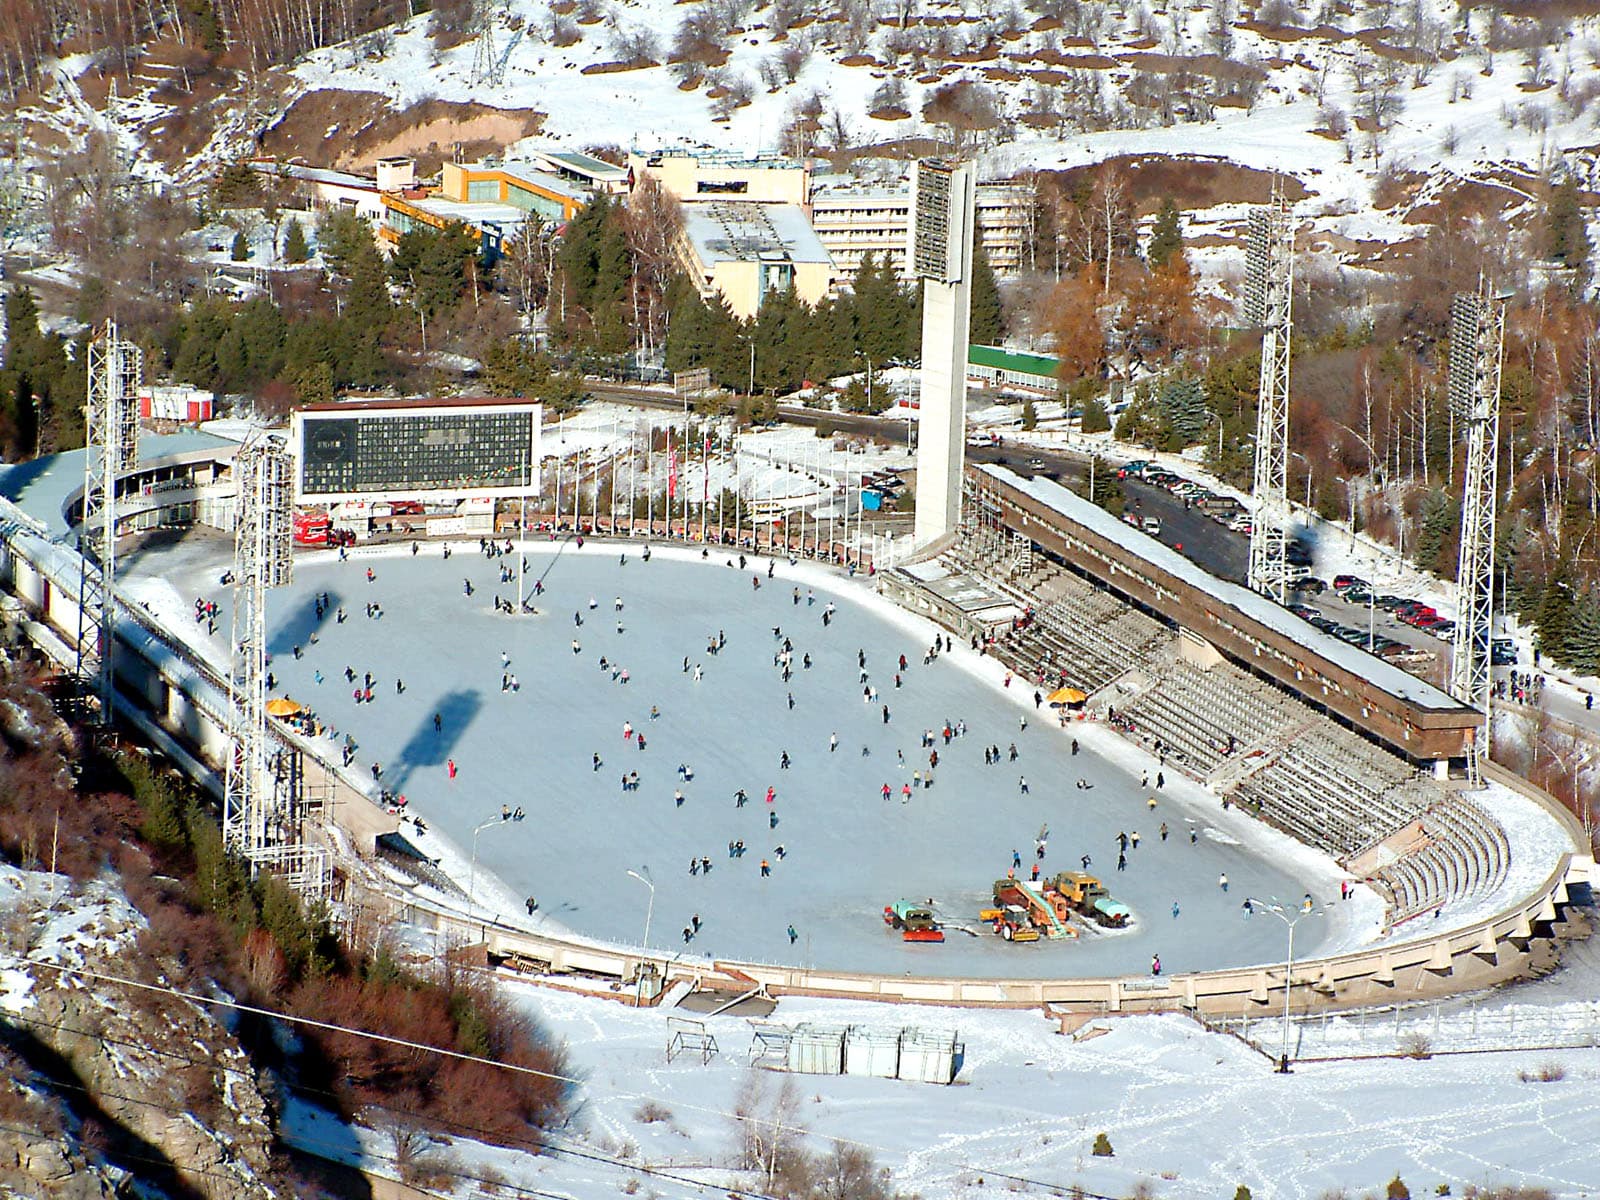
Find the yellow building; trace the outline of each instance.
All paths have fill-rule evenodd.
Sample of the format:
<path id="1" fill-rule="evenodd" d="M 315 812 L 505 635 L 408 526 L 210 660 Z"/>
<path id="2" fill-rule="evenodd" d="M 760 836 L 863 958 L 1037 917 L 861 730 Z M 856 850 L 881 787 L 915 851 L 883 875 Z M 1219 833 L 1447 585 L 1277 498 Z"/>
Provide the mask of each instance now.
<path id="1" fill-rule="evenodd" d="M 499 203 L 536 215 L 548 222 L 567 221 L 588 202 L 590 191 L 577 183 L 527 165 L 515 163 L 446 163 L 442 167 L 438 196 L 459 203 Z"/>
<path id="2" fill-rule="evenodd" d="M 666 192 L 682 202 L 722 199 L 759 203 L 806 205 L 812 185 L 809 164 L 780 156 L 744 156 L 712 151 L 673 150 L 647 154 L 629 153 L 629 169 L 636 185 L 648 176 L 657 180 Z"/>
<path id="3" fill-rule="evenodd" d="M 793 204 L 722 200 L 682 204 L 683 226 L 679 241 L 679 259 L 684 270 L 707 298 L 720 293 L 737 318 L 754 317 L 767 293 L 793 286 L 798 299 L 813 306 L 828 295 L 835 272 L 833 261 L 813 231 L 803 209 Z"/>

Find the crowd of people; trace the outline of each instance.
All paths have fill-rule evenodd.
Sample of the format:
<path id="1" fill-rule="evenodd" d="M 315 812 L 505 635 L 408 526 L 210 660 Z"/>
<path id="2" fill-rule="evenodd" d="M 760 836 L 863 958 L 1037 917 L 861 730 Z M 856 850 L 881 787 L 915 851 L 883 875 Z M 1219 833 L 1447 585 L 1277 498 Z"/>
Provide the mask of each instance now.
<path id="1" fill-rule="evenodd" d="M 626 803 L 663 803 L 692 820 L 696 833 L 685 874 L 703 891 L 746 872 L 758 880 L 827 866 L 807 859 L 803 827 L 835 817 L 809 805 L 829 760 L 842 746 L 863 764 L 851 770 L 875 798 L 913 808 L 951 760 L 1017 768 L 1028 755 L 1028 714 L 1043 704 L 1039 692 L 1005 732 L 995 727 L 992 713 L 970 727 L 963 714 L 903 724 L 887 696 L 906 697 L 906 712 L 926 709 L 918 694 L 922 676 L 954 652 L 954 638 L 940 631 L 918 653 L 857 644 L 836 605 L 799 584 L 773 587 L 781 561 L 730 555 L 723 564 L 751 580 L 747 603 L 766 609 L 767 645 L 743 644 L 749 630 L 695 628 L 692 619 L 647 636 L 681 639 L 688 653 L 672 653 L 689 691 L 670 690 L 656 668 L 637 676 L 627 663 L 635 637 L 628 622 L 631 589 L 648 587 L 646 571 L 621 552 L 617 562 L 619 587 L 605 614 L 597 595 L 571 595 L 557 559 L 543 559 L 536 578 L 509 540 L 482 539 L 477 553 L 502 587 L 521 579 L 522 612 L 542 616 L 532 599 L 560 610 L 571 604 L 572 655 L 587 659 L 621 699 L 620 744 L 584 744 L 554 728 L 540 752 L 577 756 L 590 776 L 599 776 L 617 753 L 612 774 Z M 735 789 L 713 797 L 698 785 L 691 757 L 699 746 L 681 718 L 664 734 L 662 704 L 721 704 L 717 675 L 729 655 L 746 668 L 753 658 L 770 672 L 773 713 L 807 707 L 828 715 L 812 728 L 830 729 L 825 739 L 781 745 L 772 759 L 745 755 Z M 315 627 L 293 650 L 296 659 L 321 659 L 313 679 L 324 682 L 323 665 L 342 676 L 353 707 L 365 708 L 408 691 L 391 661 L 342 662 L 337 631 L 346 621 L 345 610 L 322 591 L 313 598 Z M 501 764 L 468 762 L 442 753 L 460 734 L 440 711 L 430 721 L 450 787 L 468 789 L 475 771 L 499 771 Z M 1175 814 L 1156 811 L 1166 784 L 1164 747 L 1156 745 L 1157 765 L 1141 782 L 1161 846 L 1168 843 Z M 340 568 L 361 582 L 368 618 L 381 620 L 385 569 L 379 561 Z M 491 593 L 469 574 L 461 576 L 460 600 L 475 609 L 515 618 L 520 605 Z M 1117 836 L 1115 868 L 1124 873 L 1149 855 L 1136 829 Z M 501 693 L 512 698 L 522 691 L 512 650 L 502 649 L 492 667 Z M 685 946 L 698 941 L 720 907 L 709 898 L 696 905 L 682 927 Z M 1054 787 L 1034 793 L 1021 773 L 1017 785 L 1041 818 L 1062 808 Z M 836 691 L 840 659 L 850 662 L 862 702 L 858 709 Z M 793 945 L 799 937 L 799 913 L 762 914 Z M 1049 827 L 1043 826 L 1027 870 L 1034 881 L 1045 871 Z M 361 750 L 353 737 L 330 728 L 347 768 Z M 386 790 L 384 763 L 374 760 L 368 770 L 392 807 L 406 800 Z M 516 638 L 562 638 L 543 622 L 520 626 Z M 1086 871 L 1102 848 L 1084 845 L 1071 854 Z M 197 599 L 196 620 L 216 622 L 216 606 Z M 758 799 L 764 830 L 739 811 Z M 520 806 L 505 805 L 501 819 L 514 824 L 526 815 Z M 1200 828 L 1189 820 L 1186 840 L 1197 846 Z M 1020 854 L 1013 851 L 1010 876 L 1023 868 Z M 1174 896 L 1170 912 L 1176 921 L 1184 909 Z M 707 804 L 727 814 L 707 821 Z M 994 878 L 974 863 L 973 879 Z M 1077 786 L 1085 792 L 1095 785 L 1080 775 Z M 747 716 L 758 723 L 770 715 L 760 710 Z M 599 643 L 585 651 L 584 633 Z M 529 915 L 541 907 L 529 896 Z M 650 563 L 648 549 L 634 561 Z"/>

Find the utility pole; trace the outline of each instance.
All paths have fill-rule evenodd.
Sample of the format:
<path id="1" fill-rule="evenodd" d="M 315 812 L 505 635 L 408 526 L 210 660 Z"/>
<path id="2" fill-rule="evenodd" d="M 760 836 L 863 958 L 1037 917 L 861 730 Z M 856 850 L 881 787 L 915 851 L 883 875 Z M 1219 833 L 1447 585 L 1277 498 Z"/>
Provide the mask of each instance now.
<path id="1" fill-rule="evenodd" d="M 1290 514 L 1287 492 L 1290 350 L 1293 252 L 1288 206 L 1279 177 L 1274 177 L 1270 204 L 1251 211 L 1246 264 L 1246 322 L 1263 329 L 1252 496 L 1255 502 L 1250 543 L 1248 582 L 1250 588 L 1284 604 L 1287 599 L 1287 537 Z"/>

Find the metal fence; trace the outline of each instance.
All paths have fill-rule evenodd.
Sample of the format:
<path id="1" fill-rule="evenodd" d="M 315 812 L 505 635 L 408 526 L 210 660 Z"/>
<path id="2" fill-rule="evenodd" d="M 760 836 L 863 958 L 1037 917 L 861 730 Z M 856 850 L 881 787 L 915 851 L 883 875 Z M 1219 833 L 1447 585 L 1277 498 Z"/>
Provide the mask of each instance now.
<path id="1" fill-rule="evenodd" d="M 1294 1061 L 1510 1051 L 1600 1047 L 1600 1001 L 1573 1001 L 1542 1005 L 1508 1003 L 1502 998 L 1409 1003 L 1328 1013 L 1291 1016 L 1289 1025 L 1288 1056 Z M 1273 1060 L 1284 1051 L 1283 1016 L 1272 1016 L 1211 1017 L 1205 1023 L 1215 1031 L 1233 1034 Z"/>

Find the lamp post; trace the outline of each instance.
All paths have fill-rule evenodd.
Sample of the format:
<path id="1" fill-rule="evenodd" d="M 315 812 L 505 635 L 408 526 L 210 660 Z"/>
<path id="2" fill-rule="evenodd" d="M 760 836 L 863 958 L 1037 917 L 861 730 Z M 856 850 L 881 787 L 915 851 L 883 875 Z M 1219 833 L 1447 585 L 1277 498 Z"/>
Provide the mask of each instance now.
<path id="1" fill-rule="evenodd" d="M 1305 506 L 1309 519 L 1311 511 L 1312 475 L 1312 464 L 1306 457 L 1298 452 L 1290 451 L 1291 457 L 1298 459 L 1307 466 L 1306 485 L 1306 495 Z"/>
<path id="2" fill-rule="evenodd" d="M 647 957 L 649 950 L 649 938 L 656 888 L 649 876 L 648 866 L 641 866 L 640 871 L 628 870 L 626 874 L 644 884 L 650 890 L 645 921 L 643 945 Z M 642 997 L 644 962 L 641 960 L 636 988 L 636 1007 L 642 1006 Z"/>
<path id="3" fill-rule="evenodd" d="M 474 900 L 478 836 L 481 831 L 494 825 L 503 823 L 506 818 L 502 816 L 493 818 L 482 823 L 473 830 L 471 869 L 469 875 L 469 886 L 467 892 L 468 900 L 471 904 Z"/>
<path id="4" fill-rule="evenodd" d="M 1208 413 L 1209 419 L 1216 422 L 1218 432 L 1217 466 L 1220 467 L 1223 451 L 1224 421 L 1221 414 L 1213 411 Z"/>
<path id="5" fill-rule="evenodd" d="M 1307 901 L 1293 911 L 1294 915 L 1290 916 L 1290 910 L 1278 901 L 1263 901 L 1251 898 L 1250 902 L 1254 908 L 1268 912 L 1278 917 L 1286 925 L 1288 938 L 1284 991 L 1283 1033 L 1278 1073 L 1289 1074 L 1290 1005 L 1292 990 L 1292 977 L 1295 927 L 1305 916 L 1322 915 L 1323 910 L 1311 903 L 1308 895 Z"/>

